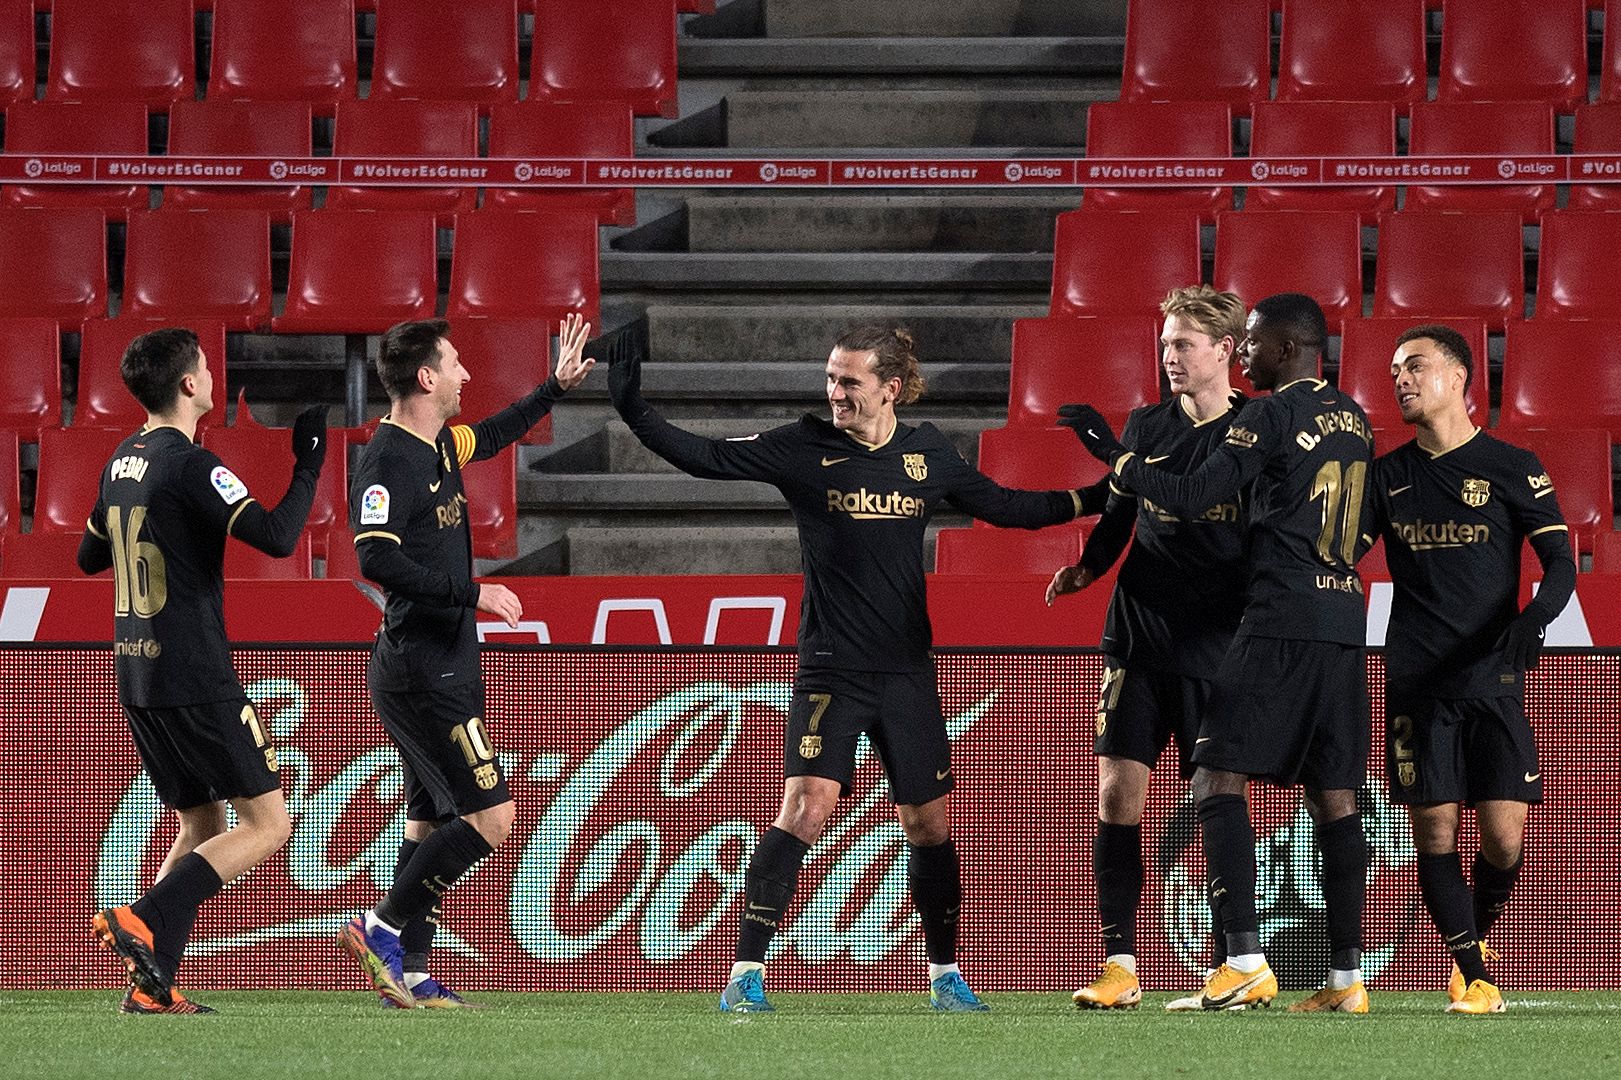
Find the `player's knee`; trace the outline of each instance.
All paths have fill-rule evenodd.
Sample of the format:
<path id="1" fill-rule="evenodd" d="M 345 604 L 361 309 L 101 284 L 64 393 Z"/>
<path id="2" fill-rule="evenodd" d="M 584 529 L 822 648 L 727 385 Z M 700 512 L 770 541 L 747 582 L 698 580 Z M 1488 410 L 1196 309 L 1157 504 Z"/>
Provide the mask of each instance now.
<path id="1" fill-rule="evenodd" d="M 946 842 L 950 837 L 948 823 L 942 818 L 938 820 L 932 819 L 924 819 L 902 820 L 902 826 L 908 842 L 914 847 L 932 847 Z"/>
<path id="2" fill-rule="evenodd" d="M 193 848 L 208 840 L 225 832 L 227 827 L 227 821 L 224 805 L 216 803 L 179 812 L 177 816 L 179 824 L 179 840 Z"/>
<path id="3" fill-rule="evenodd" d="M 1500 869 L 1507 869 L 1517 864 L 1521 860 L 1523 847 L 1521 834 L 1517 828 L 1502 826 L 1497 828 L 1483 827 L 1481 831 L 1480 850 L 1482 855 L 1491 865 Z"/>
<path id="4" fill-rule="evenodd" d="M 807 799 L 786 801 L 775 823 L 776 827 L 793 835 L 803 841 L 812 844 L 819 838 L 832 809 L 832 804 L 824 804 L 821 800 Z"/>
<path id="5" fill-rule="evenodd" d="M 290 840 L 292 833 L 292 824 L 287 809 L 283 806 L 274 811 L 263 816 L 263 820 L 257 823 L 256 831 L 260 838 L 266 857 L 280 849 Z"/>
<path id="6" fill-rule="evenodd" d="M 1131 772 L 1118 767 L 1104 767 L 1099 769 L 1098 810 L 1099 820 L 1108 824 L 1130 826 L 1140 824 L 1146 796 L 1146 776 L 1139 778 Z"/>
<path id="7" fill-rule="evenodd" d="M 492 849 L 500 847 L 509 837 L 515 818 L 515 804 L 510 800 L 496 806 L 468 816 L 468 820 Z"/>

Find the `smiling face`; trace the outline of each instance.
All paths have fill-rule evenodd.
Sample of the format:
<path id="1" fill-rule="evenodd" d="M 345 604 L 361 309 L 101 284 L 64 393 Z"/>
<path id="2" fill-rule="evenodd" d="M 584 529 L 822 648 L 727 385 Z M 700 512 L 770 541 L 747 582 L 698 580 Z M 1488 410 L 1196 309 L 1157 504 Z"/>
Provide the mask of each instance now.
<path id="1" fill-rule="evenodd" d="M 1391 367 L 1395 396 L 1404 422 L 1411 424 L 1425 423 L 1454 410 L 1468 414 L 1464 396 L 1468 373 L 1462 364 L 1442 351 L 1434 339 L 1421 337 L 1403 343 L 1397 348 Z"/>
<path id="2" fill-rule="evenodd" d="M 440 338 L 434 365 L 424 365 L 418 379 L 424 379 L 442 420 L 448 420 L 461 412 L 461 390 L 470 379 L 470 375 L 460 362 L 459 353 L 448 339 Z M 431 371 L 431 376 L 422 373 Z"/>
<path id="3" fill-rule="evenodd" d="M 1291 346 L 1279 328 L 1269 323 L 1260 311 L 1252 311 L 1248 316 L 1245 335 L 1238 345 L 1238 354 L 1243 374 L 1258 391 L 1270 391 L 1276 387 L 1279 374 L 1288 357 Z"/>
<path id="4" fill-rule="evenodd" d="M 1233 341 L 1229 336 L 1215 340 L 1183 316 L 1169 315 L 1165 320 L 1160 338 L 1161 362 L 1173 394 L 1195 395 L 1219 382 L 1224 382 L 1233 352 Z"/>
<path id="5" fill-rule="evenodd" d="M 835 347 L 830 354 L 826 368 L 826 391 L 834 426 L 868 443 L 878 443 L 895 427 L 894 407 L 901 389 L 899 378 L 881 381 L 874 369 L 877 357 L 874 351 L 851 352 Z"/>

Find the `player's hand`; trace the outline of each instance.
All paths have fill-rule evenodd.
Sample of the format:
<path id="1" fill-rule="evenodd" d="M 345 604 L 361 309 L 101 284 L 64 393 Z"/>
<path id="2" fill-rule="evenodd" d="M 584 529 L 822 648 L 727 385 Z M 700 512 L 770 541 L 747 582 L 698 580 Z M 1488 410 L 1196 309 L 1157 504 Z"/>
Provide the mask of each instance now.
<path id="1" fill-rule="evenodd" d="M 610 397 L 615 408 L 621 416 L 631 420 L 631 413 L 640 413 L 645 407 L 642 403 L 640 391 L 640 359 L 632 349 L 627 349 L 610 363 L 609 380 Z"/>
<path id="2" fill-rule="evenodd" d="M 564 390 L 571 390 L 581 384 L 596 362 L 594 358 L 583 358 L 583 351 L 585 344 L 589 338 L 592 326 L 583 320 L 583 316 L 576 312 L 565 315 L 560 328 L 559 341 L 559 359 L 554 373 L 555 377 Z"/>
<path id="3" fill-rule="evenodd" d="M 513 592 L 503 585 L 491 583 L 480 583 L 479 594 L 476 610 L 495 615 L 504 621 L 508 627 L 515 629 L 522 614 L 521 602 Z"/>
<path id="4" fill-rule="evenodd" d="M 1521 672 L 1532 670 L 1537 666 L 1545 639 L 1545 627 L 1538 616 L 1531 612 L 1522 612 L 1509 624 L 1495 645 L 1503 654 L 1505 662 L 1514 670 Z"/>
<path id="5" fill-rule="evenodd" d="M 1125 449 L 1115 436 L 1108 423 L 1096 409 L 1087 404 L 1065 404 L 1058 409 L 1057 425 L 1070 428 L 1081 441 L 1086 450 L 1094 457 L 1112 466 L 1114 461 Z"/>
<path id="6" fill-rule="evenodd" d="M 294 421 L 291 437 L 296 468 L 319 473 L 325 460 L 327 448 L 327 405 L 315 405 L 301 412 Z"/>
<path id="7" fill-rule="evenodd" d="M 1095 579 L 1091 572 L 1080 564 L 1060 568 L 1054 575 L 1046 590 L 1045 601 L 1047 606 L 1051 606 L 1057 597 L 1081 591 L 1091 584 Z"/>

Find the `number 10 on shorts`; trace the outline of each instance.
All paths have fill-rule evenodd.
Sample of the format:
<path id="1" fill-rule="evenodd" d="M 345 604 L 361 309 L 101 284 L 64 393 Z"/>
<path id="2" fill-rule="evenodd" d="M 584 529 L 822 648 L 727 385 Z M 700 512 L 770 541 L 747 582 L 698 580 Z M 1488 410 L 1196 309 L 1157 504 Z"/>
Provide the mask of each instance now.
<path id="1" fill-rule="evenodd" d="M 475 716 L 464 723 L 451 728 L 450 737 L 462 752 L 467 764 L 473 771 L 476 782 L 481 790 L 493 789 L 500 779 L 494 764 L 495 751 L 489 740 L 481 718 Z"/>

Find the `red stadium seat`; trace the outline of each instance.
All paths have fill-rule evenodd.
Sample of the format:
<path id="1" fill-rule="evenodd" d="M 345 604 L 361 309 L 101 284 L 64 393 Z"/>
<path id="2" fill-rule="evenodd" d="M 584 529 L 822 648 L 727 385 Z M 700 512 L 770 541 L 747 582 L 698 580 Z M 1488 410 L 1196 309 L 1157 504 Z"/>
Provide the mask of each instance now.
<path id="1" fill-rule="evenodd" d="M 1288 102 L 1259 102 L 1254 106 L 1250 150 L 1253 158 L 1284 157 L 1388 157 L 1396 155 L 1396 107 L 1388 102 L 1338 102 L 1292 101 Z M 1364 225 L 1375 224 L 1378 214 L 1395 210 L 1396 189 L 1392 186 L 1307 188 L 1303 187 L 1276 188 L 1252 185 L 1246 189 L 1245 210 L 1344 210 L 1358 213 Z"/>
<path id="2" fill-rule="evenodd" d="M 1059 525 L 1037 530 L 994 528 L 953 528 L 940 530 L 937 536 L 935 573 L 947 574 L 995 575 L 1024 574 L 1050 576 L 1058 569 L 1079 562 L 1083 536 L 1082 528 L 1075 525 Z"/>
<path id="3" fill-rule="evenodd" d="M 285 314 L 272 320 L 276 333 L 380 333 L 399 321 L 433 318 L 436 298 L 436 235 L 433 215 L 425 212 L 316 210 L 295 212 Z"/>
<path id="4" fill-rule="evenodd" d="M 537 0 L 529 96 L 545 100 L 610 100 L 627 102 L 637 115 L 675 117 L 678 110 L 677 95 L 676 12 L 668 0 L 617 0 L 613 3 L 580 3 L 576 0 Z"/>
<path id="5" fill-rule="evenodd" d="M 282 558 L 269 555 L 235 538 L 227 539 L 224 556 L 224 577 L 228 579 L 267 580 L 307 580 L 313 578 L 312 539 L 310 532 L 306 531 L 300 535 L 294 551 L 290 556 Z"/>
<path id="6" fill-rule="evenodd" d="M 1535 317 L 1600 318 L 1621 315 L 1615 284 L 1615 255 L 1621 246 L 1621 212 L 1564 210 L 1543 214 L 1535 309 Z"/>
<path id="7" fill-rule="evenodd" d="M 716 10 L 716 0 L 677 0 L 677 11 L 681 13 L 704 14 L 713 14 Z"/>
<path id="8" fill-rule="evenodd" d="M 1538 101 L 1568 112 L 1587 98 L 1586 12 L 1583 0 L 1445 0 L 1437 100 L 1442 101 Z"/>
<path id="9" fill-rule="evenodd" d="M 1270 0 L 1232 0 L 1218 5 L 1201 0 L 1133 0 L 1127 7 L 1126 38 L 1121 100 L 1131 102 L 1166 100 L 1214 100 L 1229 103 L 1236 112 L 1247 116 L 1251 103 L 1268 99 L 1270 86 Z"/>
<path id="10" fill-rule="evenodd" d="M 1052 427 L 1056 422 L 1056 411 L 1061 404 L 1083 402 L 1095 405 L 1119 432 L 1130 410 L 1159 400 L 1157 327 L 1153 320 L 1141 315 L 1097 318 L 1056 317 L 1021 319 L 1014 322 L 1008 420 L 1010 427 Z"/>
<path id="11" fill-rule="evenodd" d="M 491 108 L 487 153 L 492 158 L 627 158 L 634 157 L 634 120 L 628 104 L 611 101 L 581 102 L 532 101 L 500 105 Z M 485 203 L 488 208 L 520 210 L 590 210 L 604 224 L 630 226 L 636 222 L 635 192 L 630 189 L 514 189 L 488 188 Z"/>
<path id="12" fill-rule="evenodd" d="M 1086 134 L 1086 154 L 1094 158 L 1222 158 L 1231 156 L 1232 111 L 1221 102 L 1162 102 L 1142 103 L 1104 102 L 1089 106 Z M 1231 209 L 1233 201 L 1231 188 L 1114 189 L 1094 187 L 1086 189 L 1083 206 L 1090 210 L 1194 210 L 1210 221 L 1218 210 Z"/>
<path id="13" fill-rule="evenodd" d="M 341 102 L 337 105 L 333 153 L 338 157 L 437 158 L 472 158 L 478 156 L 478 120 L 476 107 L 469 103 L 452 101 L 365 100 Z M 329 186 L 325 205 L 331 209 L 360 210 L 416 210 L 436 213 L 439 227 L 450 228 L 457 213 L 473 210 L 477 201 L 476 187 L 349 187 Z"/>
<path id="14" fill-rule="evenodd" d="M 114 427 L 131 430 L 143 424 L 147 415 L 123 382 L 120 368 L 122 357 L 130 342 L 140 334 L 177 323 L 129 318 L 86 320 L 82 325 L 77 398 L 73 420 L 75 426 Z M 183 320 L 179 322 L 196 333 L 214 381 L 214 408 L 199 420 L 199 430 L 226 423 L 226 326 L 218 321 Z"/>
<path id="15" fill-rule="evenodd" d="M 1248 211 L 1218 214 L 1213 284 L 1216 289 L 1235 292 L 1250 304 L 1264 297 L 1284 292 L 1303 293 L 1317 299 L 1330 321 L 1360 315 L 1362 306 L 1360 229 L 1357 214 L 1337 211 Z"/>
<path id="16" fill-rule="evenodd" d="M 1276 96 L 1279 101 L 1379 101 L 1403 104 L 1424 100 L 1427 95 L 1424 0 L 1358 0 L 1357 4 L 1336 0 L 1284 0 Z"/>
<path id="17" fill-rule="evenodd" d="M 564 313 L 579 312 L 592 324 L 598 324 L 599 288 L 597 223 L 594 216 L 583 212 L 559 213 L 481 211 L 457 216 L 447 315 L 452 318 L 468 315 L 560 319 Z"/>
<path id="18" fill-rule="evenodd" d="M 330 115 L 337 101 L 354 100 L 357 85 L 356 26 L 353 0 L 223 0 L 214 14 L 208 95 L 212 98 L 299 102 L 314 105 L 321 115 Z"/>
<path id="19" fill-rule="evenodd" d="M 1524 303 L 1524 267 L 1520 214 L 1508 211 L 1468 213 L 1405 211 L 1383 216 L 1380 226 L 1373 314 L 1379 317 L 1479 317 L 1493 329 L 1522 314 Z"/>
<path id="20" fill-rule="evenodd" d="M 360 570 L 357 555 L 354 548 L 354 534 L 346 524 L 334 524 L 329 533 L 328 543 L 323 576 L 327 579 L 365 580 Z"/>
<path id="21" fill-rule="evenodd" d="M 308 157 L 312 155 L 312 111 L 306 102 L 253 102 L 211 100 L 177 102 L 170 113 L 169 152 L 173 156 L 270 157 Z M 292 210 L 311 208 L 313 188 L 306 186 L 236 185 L 213 185 L 204 187 L 169 186 L 164 189 L 163 209 L 252 209 L 268 213 L 274 223 L 289 223 Z"/>
<path id="22" fill-rule="evenodd" d="M 1038 490 L 1089 486 L 1107 474 L 1107 468 L 1086 452 L 1071 430 L 1055 427 L 1009 427 L 986 429 L 980 435 L 978 469 L 1004 486 Z"/>
<path id="23" fill-rule="evenodd" d="M 13 105 L 6 113 L 5 148 L 8 154 L 107 154 L 145 156 L 148 151 L 146 106 L 136 102 L 77 103 L 28 101 Z M 80 207 L 103 211 L 111 221 L 123 221 L 129 211 L 148 208 L 150 188 L 138 185 L 74 185 L 11 185 L 0 191 L 0 205 L 11 207 Z"/>
<path id="24" fill-rule="evenodd" d="M 1471 414 L 1482 427 L 1489 423 L 1489 381 L 1487 359 L 1487 333 L 1485 323 L 1478 319 L 1434 319 L 1412 318 L 1348 318 L 1343 322 L 1337 386 L 1340 390 L 1351 395 L 1363 408 L 1371 425 L 1394 433 L 1401 430 L 1403 423 L 1394 396 L 1391 368 L 1397 338 L 1408 329 L 1422 324 L 1437 323 L 1451 327 L 1461 333 L 1469 343 L 1473 361 L 1473 375 L 1467 396 Z"/>
<path id="25" fill-rule="evenodd" d="M 1604 33 L 1598 101 L 1607 103 L 1621 101 L 1621 0 L 1604 0 L 1603 7 L 1605 29 Z"/>
<path id="26" fill-rule="evenodd" d="M 13 437 L 20 433 L 27 442 L 35 441 L 41 428 L 61 426 L 60 340 L 57 321 L 45 318 L 0 318 L 0 354 L 6 361 L 0 368 L 0 432 Z"/>
<path id="27" fill-rule="evenodd" d="M 34 13 L 30 0 L 0 0 L 0 108 L 5 108 L 17 101 L 33 100 L 36 68 L 35 54 Z"/>
<path id="28" fill-rule="evenodd" d="M 1198 215 L 1184 211 L 1132 211 L 1112 213 L 1073 211 L 1057 216 L 1051 309 L 1053 315 L 1152 314 L 1169 291 L 1201 281 Z"/>
<path id="29" fill-rule="evenodd" d="M 82 319 L 106 314 L 108 298 L 106 220 L 100 211 L 87 209 L 27 210 L 0 210 L 0 317 L 43 317 L 55 319 L 63 330 L 71 331 Z"/>
<path id="30" fill-rule="evenodd" d="M 98 496 L 101 472 L 120 443 L 131 433 L 129 429 L 74 426 L 66 429 L 46 428 L 40 434 L 38 471 L 32 532 L 82 533 Z"/>
<path id="31" fill-rule="evenodd" d="M 195 97 L 195 48 L 193 0 L 54 0 L 51 16 L 51 43 L 45 96 L 47 100 L 137 101 L 156 111 L 166 111 L 173 102 Z"/>
<path id="32" fill-rule="evenodd" d="M 81 521 L 74 531 L 35 531 L 28 534 L 6 537 L 0 556 L 0 577 L 10 580 L 35 579 L 84 579 L 77 565 L 77 554 L 86 522 Z M 94 576 L 110 579 L 112 572 L 111 568 Z M 85 509 L 87 518 L 90 508 L 88 504 Z"/>
<path id="33" fill-rule="evenodd" d="M 1597 534 L 1613 530 L 1614 510 L 1611 474 L 1611 433 L 1601 429 L 1574 429 L 1562 427 L 1558 430 L 1511 430 L 1500 432 L 1503 439 L 1535 453 L 1552 481 L 1560 509 L 1570 530 L 1573 549 L 1592 554 Z"/>
<path id="34" fill-rule="evenodd" d="M 1569 320 L 1540 318 L 1529 321 L 1511 321 L 1507 328 L 1499 426 L 1505 428 L 1606 428 L 1613 438 L 1621 439 L 1621 320 Z"/>
<path id="35" fill-rule="evenodd" d="M 467 463 L 462 472 L 474 558 L 509 559 L 517 556 L 516 450 L 509 446 L 491 459 Z"/>
<path id="36" fill-rule="evenodd" d="M 545 381 L 550 370 L 551 323 L 545 319 L 526 319 L 459 317 L 452 323 L 451 338 L 471 378 L 462 391 L 462 416 L 465 422 L 477 421 L 498 412 Z M 528 444 L 550 443 L 552 426 L 549 414 L 519 441 Z"/>
<path id="37" fill-rule="evenodd" d="M 519 68 L 517 8 L 513 0 L 378 0 L 374 59 L 372 69 L 370 97 L 376 100 L 411 98 L 469 101 L 485 106 L 519 99 Z M 595 42 L 598 79 L 612 69 L 602 54 L 611 47 L 602 41 Z M 580 20 L 599 6 L 618 8 L 622 0 L 612 5 L 583 4 L 574 6 Z"/>
<path id="38" fill-rule="evenodd" d="M 1592 564 L 1593 573 L 1621 574 L 1621 532 L 1602 528 L 1596 533 Z"/>
<path id="39" fill-rule="evenodd" d="M 0 536 L 11 537 L 19 534 L 21 513 L 18 435 L 15 431 L 0 431 Z"/>
<path id="40" fill-rule="evenodd" d="M 202 434 L 202 445 L 219 456 L 249 488 L 250 493 L 269 509 L 278 505 L 291 481 L 293 466 L 289 432 L 284 429 L 245 425 L 240 419 L 235 427 L 214 426 Z M 316 555 L 324 557 L 328 549 L 328 534 L 334 524 L 345 521 L 347 478 L 347 441 L 339 431 L 329 431 L 328 448 L 306 529 Z"/>
<path id="41" fill-rule="evenodd" d="M 1621 154 L 1621 101 L 1608 101 L 1577 107 L 1573 151 L 1577 154 Z M 1566 208 L 1574 210 L 1621 210 L 1621 185 L 1571 184 Z M 1581 175 L 1581 169 L 1573 164 L 1574 175 Z M 1620 169 L 1611 176 L 1621 175 Z"/>
<path id="42" fill-rule="evenodd" d="M 251 331 L 269 326 L 272 300 L 270 230 L 267 214 L 255 210 L 224 209 L 220 210 L 144 210 L 131 213 L 127 236 L 121 316 L 138 319 L 186 320 L 196 318 L 222 320 L 230 330 Z"/>
<path id="43" fill-rule="evenodd" d="M 1551 107 L 1537 102 L 1432 102 L 1413 105 L 1408 152 L 1413 156 L 1467 154 L 1552 155 L 1555 149 L 1555 120 Z M 1512 209 L 1520 212 L 1528 224 L 1534 221 L 1537 214 L 1554 207 L 1555 185 L 1498 185 L 1408 186 L 1405 208 L 1413 210 L 1481 210 Z M 1497 164 L 1487 160 L 1478 166 L 1492 174 Z"/>

